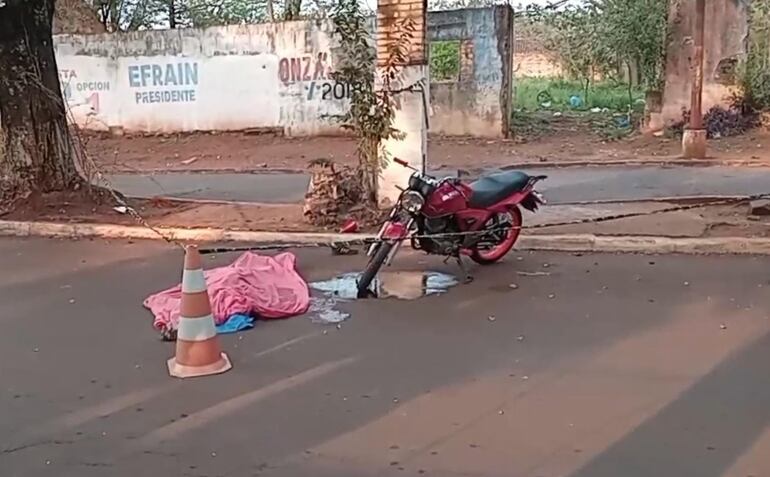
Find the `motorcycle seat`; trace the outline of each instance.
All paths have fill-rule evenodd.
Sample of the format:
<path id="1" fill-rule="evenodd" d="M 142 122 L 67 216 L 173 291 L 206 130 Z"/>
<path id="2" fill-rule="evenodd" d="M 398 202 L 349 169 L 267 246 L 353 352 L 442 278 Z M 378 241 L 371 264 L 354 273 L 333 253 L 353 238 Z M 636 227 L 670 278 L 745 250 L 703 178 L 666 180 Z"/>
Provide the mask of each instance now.
<path id="1" fill-rule="evenodd" d="M 484 176 L 470 184 L 472 191 L 469 201 L 469 205 L 473 208 L 485 208 L 493 205 L 501 201 L 511 195 L 524 189 L 529 183 L 531 178 L 528 174 L 518 171 L 509 171 L 491 174 Z"/>

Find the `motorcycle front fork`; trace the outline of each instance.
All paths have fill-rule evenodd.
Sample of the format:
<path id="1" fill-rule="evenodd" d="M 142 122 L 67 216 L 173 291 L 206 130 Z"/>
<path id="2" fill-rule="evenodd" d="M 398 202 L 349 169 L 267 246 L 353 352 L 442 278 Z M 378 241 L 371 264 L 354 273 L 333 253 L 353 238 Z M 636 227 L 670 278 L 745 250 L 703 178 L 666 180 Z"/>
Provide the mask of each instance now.
<path id="1" fill-rule="evenodd" d="M 367 252 L 367 256 L 373 256 L 378 247 L 383 241 L 383 236 L 388 223 L 386 222 L 381 228 L 377 236 L 377 240 L 375 243 L 371 244 Z M 406 237 L 396 241 L 384 263 L 385 266 L 390 266 L 392 262 L 402 245 Z M 414 222 L 414 218 L 410 218 L 405 227 L 407 234 L 409 233 Z"/>
<path id="2" fill-rule="evenodd" d="M 443 263 L 447 263 L 451 258 L 455 259 L 458 266 L 461 270 L 463 277 L 463 282 L 467 284 L 473 281 L 473 277 L 462 260 L 463 251 L 459 250 L 452 255 L 447 256 Z M 388 223 L 386 222 L 381 228 L 376 237 L 377 241 L 369 246 L 367 253 L 368 256 L 373 256 L 378 246 L 382 244 L 385 231 Z M 385 261 L 383 265 L 386 266 L 390 266 L 395 256 L 401 247 L 406 237 L 396 242 Z M 414 218 L 410 218 L 406 226 L 405 230 L 409 233 L 414 222 Z"/>

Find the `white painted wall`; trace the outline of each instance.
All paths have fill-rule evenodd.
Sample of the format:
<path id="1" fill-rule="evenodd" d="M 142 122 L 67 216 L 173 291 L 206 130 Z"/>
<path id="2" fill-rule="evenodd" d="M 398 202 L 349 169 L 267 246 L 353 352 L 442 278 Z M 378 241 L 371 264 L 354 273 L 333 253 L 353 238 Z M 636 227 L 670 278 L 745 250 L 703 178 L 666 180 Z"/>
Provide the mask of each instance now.
<path id="1" fill-rule="evenodd" d="M 100 130 L 119 125 L 129 132 L 167 132 L 205 130 L 236 130 L 252 128 L 277 128 L 289 135 L 306 135 L 339 132 L 339 128 L 330 117 L 345 112 L 349 93 L 346 85 L 336 83 L 329 78 L 333 63 L 329 24 L 310 22 L 289 23 L 212 28 L 204 30 L 176 30 L 82 36 L 68 35 L 55 37 L 57 57 L 64 94 L 76 122 L 83 128 Z"/>
<path id="2" fill-rule="evenodd" d="M 336 83 L 329 78 L 334 66 L 335 45 L 332 38 L 333 26 L 327 21 L 298 21 L 266 24 L 89 35 L 59 35 L 54 38 L 57 59 L 67 102 L 77 123 L 86 129 L 124 128 L 126 132 L 181 132 L 199 130 L 237 130 L 259 128 L 278 129 L 291 136 L 341 133 L 340 125 L 332 119 L 347 111 L 349 92 L 347 85 Z M 430 13 L 428 20 L 428 40 L 469 40 L 472 45 L 469 64 L 463 67 L 463 81 L 431 85 L 431 133 L 499 137 L 507 132 L 507 105 L 510 94 L 504 80 L 506 61 L 499 51 L 501 14 L 496 7 Z"/>

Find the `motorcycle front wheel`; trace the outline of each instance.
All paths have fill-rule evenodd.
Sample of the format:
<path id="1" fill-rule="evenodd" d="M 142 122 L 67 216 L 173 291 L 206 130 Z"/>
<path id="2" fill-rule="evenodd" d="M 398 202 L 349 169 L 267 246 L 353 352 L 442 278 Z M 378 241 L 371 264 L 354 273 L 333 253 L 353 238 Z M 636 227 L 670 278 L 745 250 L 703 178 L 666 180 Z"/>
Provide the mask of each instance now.
<path id="1" fill-rule="evenodd" d="M 358 293 L 357 291 L 358 298 L 364 298 L 368 296 L 369 292 L 369 286 L 374 279 L 393 248 L 394 244 L 387 242 L 381 242 L 376 251 L 371 257 L 360 277 L 357 283 Z"/>

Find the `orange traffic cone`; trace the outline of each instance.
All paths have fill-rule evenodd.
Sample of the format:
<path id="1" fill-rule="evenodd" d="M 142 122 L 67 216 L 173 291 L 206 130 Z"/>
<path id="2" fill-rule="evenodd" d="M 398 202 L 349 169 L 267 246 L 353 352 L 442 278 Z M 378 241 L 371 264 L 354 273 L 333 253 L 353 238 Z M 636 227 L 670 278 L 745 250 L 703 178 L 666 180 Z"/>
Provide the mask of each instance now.
<path id="1" fill-rule="evenodd" d="M 175 357 L 168 360 L 168 368 L 171 376 L 182 378 L 195 377 L 223 373 L 233 368 L 229 358 L 220 348 L 207 290 L 200 254 L 195 246 L 186 246 L 182 286 L 182 294 Z"/>

